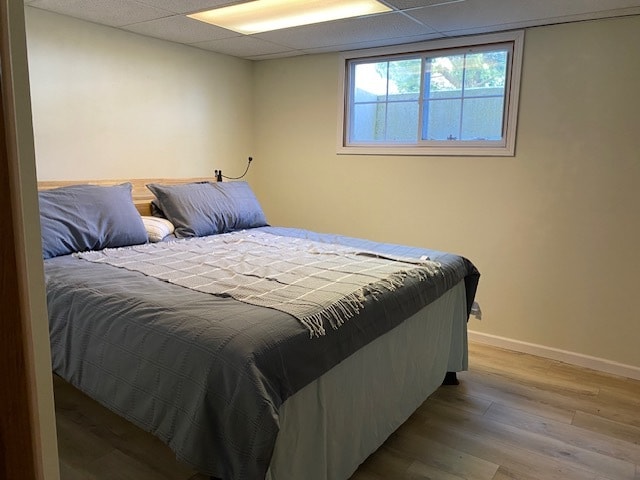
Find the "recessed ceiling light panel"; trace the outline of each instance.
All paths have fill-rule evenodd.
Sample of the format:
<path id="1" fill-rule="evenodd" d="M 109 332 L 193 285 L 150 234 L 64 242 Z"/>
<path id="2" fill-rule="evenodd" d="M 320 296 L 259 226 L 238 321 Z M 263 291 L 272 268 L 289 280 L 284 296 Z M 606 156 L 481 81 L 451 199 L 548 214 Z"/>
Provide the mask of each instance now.
<path id="1" fill-rule="evenodd" d="M 262 32 L 341 19 L 392 11 L 392 9 L 376 0 L 255 0 L 249 2 L 192 14 L 188 17 L 248 35 Z"/>

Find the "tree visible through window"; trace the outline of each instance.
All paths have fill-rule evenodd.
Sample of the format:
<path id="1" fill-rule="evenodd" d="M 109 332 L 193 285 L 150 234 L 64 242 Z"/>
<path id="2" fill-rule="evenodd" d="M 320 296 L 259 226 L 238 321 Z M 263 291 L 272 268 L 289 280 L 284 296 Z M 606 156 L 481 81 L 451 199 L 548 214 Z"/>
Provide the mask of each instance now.
<path id="1" fill-rule="evenodd" d="M 440 148 L 456 147 L 455 154 L 464 154 L 467 147 L 475 148 L 471 154 L 483 153 L 482 148 L 492 148 L 491 154 L 513 154 L 513 142 L 508 146 L 509 127 L 515 129 L 514 100 L 517 96 L 514 68 L 515 40 L 443 49 L 426 50 L 421 52 L 348 59 L 346 65 L 346 95 L 343 140 L 343 147 L 437 147 L 437 154 L 448 153 Z M 496 148 L 507 149 L 507 153 L 495 152 Z M 421 150 L 420 154 L 429 153 Z"/>

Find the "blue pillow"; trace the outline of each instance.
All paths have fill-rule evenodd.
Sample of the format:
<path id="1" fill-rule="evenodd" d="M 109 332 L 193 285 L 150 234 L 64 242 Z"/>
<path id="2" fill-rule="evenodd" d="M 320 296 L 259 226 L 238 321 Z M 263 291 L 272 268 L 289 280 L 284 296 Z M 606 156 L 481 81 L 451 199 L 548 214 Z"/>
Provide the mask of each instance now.
<path id="1" fill-rule="evenodd" d="M 39 192 L 39 200 L 43 255 L 44 259 L 76 252 L 147 243 L 148 238 L 143 222 L 132 200 L 130 183 L 113 186 L 76 185 Z"/>
<path id="2" fill-rule="evenodd" d="M 266 226 L 267 222 L 260 204 L 249 186 L 246 182 L 201 182 L 172 185 L 148 184 L 147 186 L 156 197 L 157 205 L 165 215 L 175 226 L 175 235 L 179 238 L 210 235 L 244 229 Z"/>

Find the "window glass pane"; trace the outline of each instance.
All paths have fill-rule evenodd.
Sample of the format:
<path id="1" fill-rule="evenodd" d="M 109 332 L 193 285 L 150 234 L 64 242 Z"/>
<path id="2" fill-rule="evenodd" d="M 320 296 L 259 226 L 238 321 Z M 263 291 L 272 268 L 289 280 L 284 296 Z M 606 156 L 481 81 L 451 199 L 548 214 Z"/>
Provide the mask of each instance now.
<path id="1" fill-rule="evenodd" d="M 503 95 L 506 81 L 507 53 L 505 49 L 501 51 L 495 51 L 475 53 L 466 55 L 464 81 L 465 95 L 475 95 L 475 93 L 467 91 L 473 89 L 483 89 L 492 88 L 499 89 L 499 95 Z"/>
<path id="2" fill-rule="evenodd" d="M 482 140 L 501 140 L 502 136 L 503 112 L 504 101 L 502 97 L 497 98 L 491 97 L 486 98 L 479 98 L 465 99 L 463 103 L 463 111 L 461 140 L 473 141 Z"/>
<path id="3" fill-rule="evenodd" d="M 370 142 L 383 141 L 385 138 L 385 129 L 386 103 L 379 103 L 377 104 L 359 104 L 354 106 L 353 111 L 353 118 L 351 124 L 351 142 Z"/>
<path id="4" fill-rule="evenodd" d="M 420 81 L 422 60 L 418 58 L 416 59 L 409 59 L 393 61 L 389 62 L 389 101 L 400 98 L 404 100 L 418 100 L 420 91 Z"/>
<path id="5" fill-rule="evenodd" d="M 459 140 L 459 134 L 461 118 L 461 109 L 462 103 L 460 99 L 452 99 L 448 100 L 435 100 L 424 103 L 424 117 L 422 137 L 423 140 Z"/>
<path id="6" fill-rule="evenodd" d="M 428 58 L 426 62 L 425 71 L 425 99 L 432 98 L 439 98 L 460 97 L 463 83 L 464 63 L 464 55 L 452 55 L 447 56 Z"/>
<path id="7" fill-rule="evenodd" d="M 386 140 L 390 142 L 415 142 L 417 135 L 418 115 L 419 106 L 418 102 L 404 102 L 400 103 L 389 103 L 388 108 Z"/>
<path id="8" fill-rule="evenodd" d="M 385 101 L 387 93 L 387 85 L 388 61 L 376 63 L 364 63 L 355 65 L 354 72 L 354 84 L 353 94 L 354 102 L 358 102 Z"/>
<path id="9" fill-rule="evenodd" d="M 499 50 L 435 57 L 427 59 L 425 70 L 425 85 L 429 85 L 430 91 L 425 90 L 425 100 L 431 100 L 424 104 L 422 140 L 498 141 L 502 139 L 503 112 L 506 80 L 507 50 Z"/>

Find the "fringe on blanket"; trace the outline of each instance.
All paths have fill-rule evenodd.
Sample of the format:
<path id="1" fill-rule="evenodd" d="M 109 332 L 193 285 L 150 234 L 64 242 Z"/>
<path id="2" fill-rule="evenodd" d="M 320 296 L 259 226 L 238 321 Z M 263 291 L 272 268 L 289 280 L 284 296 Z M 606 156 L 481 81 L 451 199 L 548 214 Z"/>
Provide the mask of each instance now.
<path id="1" fill-rule="evenodd" d="M 395 273 L 387 278 L 368 285 L 358 291 L 346 296 L 315 314 L 298 319 L 309 330 L 311 338 L 326 335 L 326 322 L 335 330 L 339 328 L 348 320 L 354 317 L 364 308 L 364 304 L 367 294 L 372 296 L 375 301 L 385 293 L 394 291 L 403 286 L 407 277 L 413 278 L 423 282 L 436 272 L 440 265 L 434 262 L 429 262 L 428 267 L 425 263 L 420 267 Z"/>

